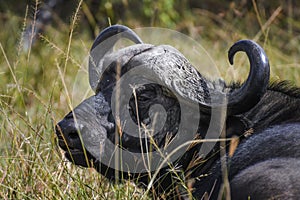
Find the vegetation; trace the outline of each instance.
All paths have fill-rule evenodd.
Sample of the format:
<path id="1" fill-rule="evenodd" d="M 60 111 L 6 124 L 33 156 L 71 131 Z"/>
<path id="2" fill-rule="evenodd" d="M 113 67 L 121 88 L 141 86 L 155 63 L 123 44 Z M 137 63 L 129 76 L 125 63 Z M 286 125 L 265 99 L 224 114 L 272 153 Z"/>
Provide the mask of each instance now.
<path id="1" fill-rule="evenodd" d="M 82 72 L 86 74 L 86 59 L 95 34 L 110 24 L 120 23 L 133 28 L 152 26 L 170 28 L 186 34 L 198 41 L 204 46 L 222 72 L 223 77 L 230 81 L 235 80 L 242 81 L 248 71 L 246 59 L 240 59 L 234 67 L 229 67 L 226 55 L 228 49 L 235 41 L 246 38 L 258 41 L 265 49 L 270 61 L 273 80 L 289 80 L 300 87 L 300 23 L 298 19 L 300 15 L 300 3 L 295 1 L 260 1 L 259 5 L 254 1 L 220 1 L 214 0 L 200 3 L 196 1 L 159 0 L 129 1 L 125 0 L 103 1 L 94 6 L 95 1 L 73 1 L 73 3 L 58 10 L 54 16 L 53 23 L 48 26 L 31 48 L 25 51 L 23 47 L 23 31 L 28 24 L 32 23 L 38 6 L 34 1 L 29 2 L 23 1 L 16 5 L 14 1 L 0 2 L 0 25 L 3 29 L 0 33 L 0 171 L 0 199 L 139 199 L 144 192 L 129 181 L 119 185 L 110 183 L 93 169 L 83 169 L 65 161 L 55 141 L 54 126 L 71 108 L 91 93 L 80 91 L 81 87 L 74 86 L 78 74 Z"/>

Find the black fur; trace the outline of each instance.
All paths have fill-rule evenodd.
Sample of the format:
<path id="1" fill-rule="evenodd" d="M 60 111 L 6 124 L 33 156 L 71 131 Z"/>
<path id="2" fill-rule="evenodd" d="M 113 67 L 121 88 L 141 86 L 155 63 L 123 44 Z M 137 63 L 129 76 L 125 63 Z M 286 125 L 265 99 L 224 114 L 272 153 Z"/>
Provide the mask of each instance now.
<path id="1" fill-rule="evenodd" d="M 228 168 L 228 177 L 231 188 L 231 195 L 232 199 L 247 199 L 248 195 L 252 199 L 265 199 L 276 198 L 286 199 L 290 198 L 295 199 L 299 199 L 300 195 L 298 178 L 300 177 L 300 152 L 299 148 L 300 142 L 300 124 L 294 123 L 290 124 L 280 125 L 273 126 L 255 134 L 242 142 L 236 150 L 234 154 L 231 158 L 227 158 Z M 217 199 L 222 185 L 221 160 L 218 160 L 206 173 L 211 175 L 204 178 L 197 179 L 197 180 L 194 186 L 195 189 L 194 196 L 199 198 L 202 197 L 205 192 L 212 194 L 212 199 Z"/>

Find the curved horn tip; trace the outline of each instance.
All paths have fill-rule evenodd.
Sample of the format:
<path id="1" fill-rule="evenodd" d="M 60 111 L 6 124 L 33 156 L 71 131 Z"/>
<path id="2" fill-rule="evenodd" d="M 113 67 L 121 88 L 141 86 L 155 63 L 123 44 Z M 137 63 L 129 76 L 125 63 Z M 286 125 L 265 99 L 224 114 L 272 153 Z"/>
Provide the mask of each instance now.
<path id="1" fill-rule="evenodd" d="M 263 50 L 257 43 L 252 40 L 241 40 L 233 44 L 230 48 L 228 52 L 228 58 L 231 65 L 233 65 L 234 61 L 234 58 L 235 54 L 239 51 L 243 51 L 247 53 L 250 47 L 259 48 L 262 52 Z"/>
<path id="2" fill-rule="evenodd" d="M 253 41 L 249 40 L 240 40 L 231 47 L 228 52 L 228 58 L 231 64 L 233 63 L 233 58 L 236 52 L 241 51 L 246 53 L 250 62 L 250 71 L 247 80 L 243 83 L 239 89 L 233 91 L 229 96 L 228 104 L 228 108 L 230 108 L 228 112 L 232 114 L 238 114 L 246 111 L 252 108 L 261 98 L 266 91 L 269 79 L 270 70 L 269 63 L 267 56 L 265 52 L 262 47 Z"/>
<path id="3" fill-rule="evenodd" d="M 228 55 L 229 62 L 232 66 L 234 63 L 234 57 L 235 53 L 231 55 Z"/>
<path id="4" fill-rule="evenodd" d="M 137 44 L 139 43 L 142 44 L 143 42 L 135 32 L 126 26 L 117 24 L 115 25 L 113 25 L 106 28 L 102 31 L 100 33 L 95 40 L 93 44 L 91 49 L 94 49 L 97 45 L 101 43 L 107 39 L 114 36 L 118 34 L 125 33 L 121 35 L 121 37 L 130 39 L 132 41 Z M 115 40 L 114 42 L 116 42 Z"/>

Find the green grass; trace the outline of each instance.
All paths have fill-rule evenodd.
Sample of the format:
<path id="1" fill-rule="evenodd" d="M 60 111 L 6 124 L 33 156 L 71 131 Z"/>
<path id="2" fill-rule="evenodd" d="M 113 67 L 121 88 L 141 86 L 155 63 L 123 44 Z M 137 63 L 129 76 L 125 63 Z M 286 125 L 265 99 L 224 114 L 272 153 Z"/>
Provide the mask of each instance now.
<path id="1" fill-rule="evenodd" d="M 4 27 L 0 33 L 0 175 L 0 199 L 7 199 L 138 199 L 143 195 L 143 190 L 138 188 L 132 183 L 128 182 L 118 185 L 111 184 L 93 169 L 83 169 L 65 161 L 55 141 L 54 126 L 75 104 L 79 103 L 83 97 L 72 99 L 72 94 L 76 92 L 75 96 L 86 92 L 74 91 L 74 83 L 79 71 L 84 73 L 85 60 L 93 40 L 80 18 L 74 17 L 69 24 L 59 21 L 59 29 L 50 26 L 38 42 L 28 52 L 22 51 L 22 31 L 24 27 L 24 21 L 28 23 L 27 15 L 21 16 L 9 11 L 2 11 L 0 15 L 0 26 Z M 141 16 L 142 20 L 132 19 L 125 21 L 116 20 L 112 23 L 121 22 L 135 28 L 135 24 L 147 26 L 153 24 L 159 26 L 172 27 L 191 36 L 203 45 L 220 69 L 223 76 L 226 80 L 243 80 L 248 72 L 247 61 L 245 57 L 239 56 L 234 67 L 229 67 L 227 59 L 227 51 L 234 42 L 240 39 L 256 39 L 265 49 L 270 61 L 272 74 L 272 79 L 289 80 L 300 87 L 300 41 L 297 31 L 300 23 L 289 16 L 284 15 L 282 10 L 275 10 L 269 15 L 260 10 L 253 9 L 244 13 L 242 18 L 231 16 L 234 9 L 228 8 L 225 16 L 200 9 L 190 9 L 182 18 L 173 13 L 171 17 L 176 15 L 175 23 L 170 22 L 171 18 L 164 15 L 160 16 L 165 20 L 156 23 L 156 17 L 148 20 L 148 16 Z M 284 23 L 290 23 L 290 30 L 285 29 Z M 142 19 L 148 23 L 144 25 Z M 77 16 L 76 9 L 73 15 Z M 32 12 L 31 7 L 28 12 Z"/>

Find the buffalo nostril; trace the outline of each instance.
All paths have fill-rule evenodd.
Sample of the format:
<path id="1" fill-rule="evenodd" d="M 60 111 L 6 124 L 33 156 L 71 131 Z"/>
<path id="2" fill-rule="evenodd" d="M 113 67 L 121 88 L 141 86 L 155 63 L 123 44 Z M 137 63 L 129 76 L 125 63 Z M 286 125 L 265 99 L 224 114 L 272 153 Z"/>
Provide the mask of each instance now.
<path id="1" fill-rule="evenodd" d="M 79 135 L 77 131 L 74 130 L 72 131 L 68 134 L 68 138 L 71 140 L 74 140 L 79 139 Z"/>
<path id="2" fill-rule="evenodd" d="M 67 117 L 69 114 L 67 116 L 55 126 L 57 136 L 60 138 L 64 137 L 66 139 L 75 139 L 79 138 L 78 131 L 74 122 L 74 120 L 69 120 Z"/>

